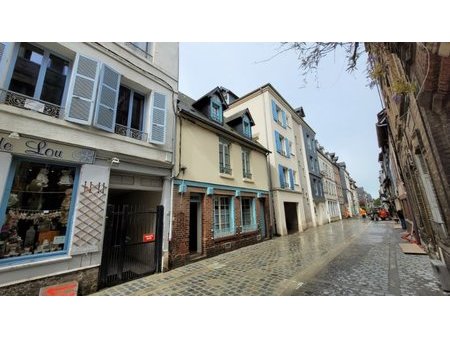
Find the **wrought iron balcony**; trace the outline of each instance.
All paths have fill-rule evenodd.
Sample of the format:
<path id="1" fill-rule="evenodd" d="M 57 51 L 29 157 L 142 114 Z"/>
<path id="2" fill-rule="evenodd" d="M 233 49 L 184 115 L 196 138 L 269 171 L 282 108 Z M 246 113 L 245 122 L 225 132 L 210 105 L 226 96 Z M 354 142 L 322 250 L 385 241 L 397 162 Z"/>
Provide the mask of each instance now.
<path id="1" fill-rule="evenodd" d="M 249 172 L 244 172 L 243 175 L 243 177 L 248 179 L 252 179 L 252 174 Z"/>
<path id="2" fill-rule="evenodd" d="M 0 103 L 17 107 L 38 112 L 43 114 L 57 118 L 64 113 L 64 109 L 60 106 L 44 101 L 35 99 L 31 97 L 18 93 L 10 91 L 4 89 L 0 89 Z"/>
<path id="3" fill-rule="evenodd" d="M 116 123 L 114 132 L 117 134 L 135 139 L 145 141 L 148 139 L 148 133 L 143 132 L 139 130 L 131 128 L 129 128 L 126 126 L 118 124 L 117 125 Z"/>
<path id="4" fill-rule="evenodd" d="M 230 175 L 232 174 L 232 170 L 230 166 L 220 166 L 220 173 L 228 174 Z"/>

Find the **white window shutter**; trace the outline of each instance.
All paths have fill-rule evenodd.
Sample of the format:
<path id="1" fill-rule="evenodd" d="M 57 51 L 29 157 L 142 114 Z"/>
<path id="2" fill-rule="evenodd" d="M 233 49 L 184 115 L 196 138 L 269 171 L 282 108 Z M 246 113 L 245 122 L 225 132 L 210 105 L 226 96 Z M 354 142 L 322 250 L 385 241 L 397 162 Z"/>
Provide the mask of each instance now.
<path id="1" fill-rule="evenodd" d="M 165 143 L 166 134 L 167 114 L 167 110 L 166 95 L 160 93 L 154 92 L 153 95 L 153 101 L 151 118 L 150 129 L 149 136 L 150 134 L 149 142 L 154 143 L 161 144 Z"/>
<path id="2" fill-rule="evenodd" d="M 101 129 L 111 132 L 114 132 L 119 91 L 121 75 L 109 67 L 103 64 L 100 76 L 98 95 L 95 108 L 94 126 Z"/>
<path id="3" fill-rule="evenodd" d="M 69 121 L 81 124 L 91 125 L 93 113 L 99 75 L 99 70 L 100 66 L 99 62 L 88 57 L 77 54 L 74 65 L 73 75 L 71 81 L 66 109 L 65 119 Z"/>

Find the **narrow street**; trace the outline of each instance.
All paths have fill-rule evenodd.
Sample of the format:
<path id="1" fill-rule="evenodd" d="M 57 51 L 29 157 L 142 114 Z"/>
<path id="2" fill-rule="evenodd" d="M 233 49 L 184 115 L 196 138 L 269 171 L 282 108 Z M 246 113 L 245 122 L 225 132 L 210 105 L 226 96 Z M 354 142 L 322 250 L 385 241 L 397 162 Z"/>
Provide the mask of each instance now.
<path id="1" fill-rule="evenodd" d="M 420 295 L 439 296 L 448 294 L 440 290 L 437 280 L 433 274 L 428 255 L 405 255 L 397 244 L 404 241 L 400 240 L 401 229 L 394 229 L 394 222 L 373 222 L 368 220 L 350 219 L 320 226 L 301 233 L 278 238 L 190 264 L 165 273 L 153 275 L 103 290 L 93 295 L 199 296 L 204 295 L 224 296 L 267 295 L 401 295 L 416 296 Z"/>

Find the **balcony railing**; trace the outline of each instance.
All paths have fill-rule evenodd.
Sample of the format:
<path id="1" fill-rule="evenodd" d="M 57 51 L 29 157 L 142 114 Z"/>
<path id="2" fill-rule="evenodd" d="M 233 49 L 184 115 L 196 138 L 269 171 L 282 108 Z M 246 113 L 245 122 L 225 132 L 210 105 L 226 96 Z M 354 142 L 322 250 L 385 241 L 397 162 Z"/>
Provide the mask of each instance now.
<path id="1" fill-rule="evenodd" d="M 232 174 L 232 170 L 231 167 L 227 166 L 220 166 L 220 173 L 228 174 L 230 175 Z"/>
<path id="2" fill-rule="evenodd" d="M 243 177 L 248 179 L 252 179 L 252 174 L 249 172 L 243 172 Z"/>
<path id="3" fill-rule="evenodd" d="M 135 139 L 145 141 L 148 139 L 148 133 L 143 132 L 139 130 L 131 128 L 129 128 L 126 126 L 118 124 L 117 125 L 116 123 L 114 132 L 117 134 Z"/>
<path id="4" fill-rule="evenodd" d="M 57 105 L 40 100 L 35 99 L 31 97 L 18 93 L 10 91 L 4 89 L 0 89 L 0 103 L 17 107 L 38 112 L 52 117 L 59 118 L 64 112 L 64 108 Z"/>

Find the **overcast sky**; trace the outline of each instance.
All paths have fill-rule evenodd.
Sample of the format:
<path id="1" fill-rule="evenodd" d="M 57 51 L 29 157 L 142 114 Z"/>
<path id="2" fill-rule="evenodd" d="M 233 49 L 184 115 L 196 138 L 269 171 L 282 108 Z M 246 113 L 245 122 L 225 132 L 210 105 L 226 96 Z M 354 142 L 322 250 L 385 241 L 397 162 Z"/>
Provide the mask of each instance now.
<path id="1" fill-rule="evenodd" d="M 271 59 L 267 60 L 276 54 L 280 47 L 279 43 L 242 43 L 180 43 L 180 67 L 179 90 L 195 99 L 200 97 L 216 86 L 223 86 L 242 96 L 264 84 L 271 83 L 288 102 L 295 108 L 303 106 L 307 122 L 316 132 L 317 138 L 327 151 L 336 153 L 339 157 L 339 161 L 345 161 L 350 174 L 356 181 L 358 186 L 363 186 L 374 198 L 378 197 L 378 150 L 375 127 L 376 115 L 381 109 L 381 103 L 376 89 L 368 89 L 365 70 L 367 57 L 362 58 L 357 71 L 351 74 L 347 73 L 343 52 L 338 51 L 323 61 L 319 68 L 317 79 L 313 74 L 305 80 L 302 76 L 296 54 L 292 52 L 283 53 Z"/>

